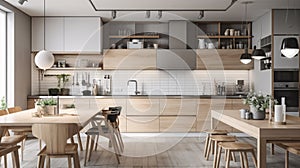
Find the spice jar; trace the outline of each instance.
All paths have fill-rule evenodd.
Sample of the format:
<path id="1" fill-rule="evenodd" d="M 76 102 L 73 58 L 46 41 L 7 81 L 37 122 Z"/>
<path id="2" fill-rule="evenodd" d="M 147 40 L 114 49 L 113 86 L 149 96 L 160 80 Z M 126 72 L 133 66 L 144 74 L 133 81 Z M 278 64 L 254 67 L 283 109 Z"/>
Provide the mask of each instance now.
<path id="1" fill-rule="evenodd" d="M 252 117 L 252 113 L 247 111 L 245 114 L 245 119 L 250 120 Z"/>

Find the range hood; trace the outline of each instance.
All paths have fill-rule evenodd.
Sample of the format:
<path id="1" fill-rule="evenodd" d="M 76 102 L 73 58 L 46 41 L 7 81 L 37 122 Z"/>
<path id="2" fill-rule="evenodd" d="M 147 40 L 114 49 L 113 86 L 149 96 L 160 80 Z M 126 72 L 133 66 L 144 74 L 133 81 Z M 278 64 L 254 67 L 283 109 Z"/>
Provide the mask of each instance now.
<path id="1" fill-rule="evenodd" d="M 191 49 L 158 49 L 157 52 L 157 68 L 160 69 L 165 69 L 184 70 L 192 70 L 196 69 L 196 51 Z"/>

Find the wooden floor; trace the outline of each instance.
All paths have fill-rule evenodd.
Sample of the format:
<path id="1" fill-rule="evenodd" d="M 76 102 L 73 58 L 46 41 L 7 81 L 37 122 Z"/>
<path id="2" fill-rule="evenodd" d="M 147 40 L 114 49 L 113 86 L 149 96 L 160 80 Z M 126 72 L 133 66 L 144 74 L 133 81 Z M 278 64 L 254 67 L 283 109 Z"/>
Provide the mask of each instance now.
<path id="1" fill-rule="evenodd" d="M 86 163 L 88 168 L 105 167 L 131 167 L 135 168 L 152 167 L 183 167 L 212 168 L 212 156 L 208 162 L 203 157 L 204 137 L 186 137 L 178 141 L 178 139 L 173 137 L 163 138 L 162 139 L 158 138 L 154 141 L 150 138 L 143 138 L 143 143 L 138 143 L 140 137 L 124 137 L 125 145 L 125 152 L 126 156 L 121 156 L 120 159 L 121 164 L 118 166 L 115 156 L 112 152 L 106 150 L 107 142 L 103 142 L 96 152 L 94 152 L 90 162 Z M 26 146 L 24 155 L 24 159 L 21 163 L 21 167 L 30 168 L 36 167 L 38 147 L 38 142 L 36 139 L 26 140 Z M 275 148 L 276 154 L 272 155 L 268 154 L 267 162 L 269 168 L 284 168 L 284 151 L 278 147 Z M 55 158 L 51 160 L 51 167 L 60 168 L 67 167 L 67 160 Z M 292 154 L 290 156 L 290 168 L 296 168 L 300 167 L 300 157 Z M 242 137 L 238 140 L 250 143 L 256 146 L 256 141 L 252 138 Z M 81 163 L 81 167 L 83 167 L 84 155 L 85 151 L 79 152 Z M 240 167 L 240 162 L 231 162 L 231 167 Z M 249 157 L 250 167 L 254 167 L 252 160 Z M 221 167 L 224 167 L 224 160 L 222 157 Z M 84 134 L 82 134 L 84 143 L 85 148 L 85 139 Z M 143 157 L 137 157 L 140 153 Z M 10 157 L 9 155 L 9 164 L 11 164 Z M 3 161 L 1 161 L 1 165 L 3 168 Z M 153 144 L 157 144 L 154 148 Z M 171 145 L 174 142 L 178 142 Z M 237 159 L 239 160 L 238 154 Z"/>

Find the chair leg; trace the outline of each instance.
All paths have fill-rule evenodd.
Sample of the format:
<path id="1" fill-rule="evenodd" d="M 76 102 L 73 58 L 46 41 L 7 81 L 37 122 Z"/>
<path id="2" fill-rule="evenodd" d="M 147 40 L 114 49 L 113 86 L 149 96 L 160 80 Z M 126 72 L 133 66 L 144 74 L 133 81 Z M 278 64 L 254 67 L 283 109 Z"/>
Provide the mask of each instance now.
<path id="1" fill-rule="evenodd" d="M 84 166 L 86 166 L 86 161 L 87 161 L 89 146 L 88 148 L 89 145 L 90 137 L 91 136 L 87 135 L 86 147 L 85 156 L 84 162 Z"/>
<path id="2" fill-rule="evenodd" d="M 249 167 L 248 162 L 247 153 L 245 152 L 243 152 L 244 161 L 245 165 L 245 168 L 248 168 Z"/>
<path id="3" fill-rule="evenodd" d="M 115 153 L 118 163 L 119 164 L 120 164 L 119 155 L 118 149 L 116 148 L 118 148 L 116 144 L 115 138 L 113 134 L 113 131 L 110 135 L 110 140 L 111 138 L 112 145 L 114 149 Z"/>
<path id="4" fill-rule="evenodd" d="M 231 151 L 229 150 L 227 151 L 226 164 L 226 168 L 229 168 L 230 162 L 230 155 Z"/>
<path id="5" fill-rule="evenodd" d="M 50 157 L 48 156 L 46 156 L 47 161 L 46 164 L 46 168 L 50 168 Z"/>
<path id="6" fill-rule="evenodd" d="M 275 154 L 274 146 L 275 147 L 273 143 L 271 143 L 271 151 L 270 151 L 272 156 L 273 155 Z"/>
<path id="7" fill-rule="evenodd" d="M 16 168 L 16 166 L 14 162 L 15 158 L 15 156 L 13 152 L 11 154 L 12 161 L 13 165 L 12 163 L 13 167 L 14 168 Z"/>
<path id="8" fill-rule="evenodd" d="M 45 156 L 40 155 L 38 158 L 38 163 L 37 167 L 40 168 L 44 168 Z"/>
<path id="9" fill-rule="evenodd" d="M 25 147 L 25 143 L 26 137 L 25 138 L 21 143 L 21 159 L 23 162 L 23 158 L 24 156 L 23 155 Z"/>
<path id="10" fill-rule="evenodd" d="M 7 168 L 7 155 L 4 155 L 4 167 Z"/>
<path id="11" fill-rule="evenodd" d="M 39 143 L 39 150 L 43 149 L 42 148 L 42 143 L 41 139 L 38 139 Z"/>
<path id="12" fill-rule="evenodd" d="M 214 150 L 215 150 L 214 153 L 214 158 L 213 162 L 214 168 L 216 166 L 217 158 L 218 142 L 216 141 L 214 141 L 214 147 L 215 145 Z"/>
<path id="13" fill-rule="evenodd" d="M 212 141 L 211 138 L 209 138 L 208 147 L 206 155 L 206 160 L 209 160 L 210 151 L 211 149 L 211 145 Z"/>
<path id="14" fill-rule="evenodd" d="M 240 159 L 241 168 L 244 168 L 244 157 L 241 151 L 240 153 L 239 151 Z"/>
<path id="15" fill-rule="evenodd" d="M 286 150 L 285 155 L 285 168 L 289 168 L 289 151 Z"/>
<path id="16" fill-rule="evenodd" d="M 209 137 L 209 134 L 207 134 L 205 142 L 204 150 L 203 154 L 204 152 L 204 156 L 206 159 L 206 155 L 208 146 Z"/>
<path id="17" fill-rule="evenodd" d="M 117 133 L 118 137 L 121 147 L 121 151 L 123 154 L 124 150 L 124 144 L 120 131 L 118 127 L 117 129 Z"/>
<path id="18" fill-rule="evenodd" d="M 97 151 L 98 145 L 99 135 L 97 135 L 95 143 L 95 149 L 93 150 Z"/>
<path id="19" fill-rule="evenodd" d="M 73 158 L 74 160 L 73 159 L 74 163 L 74 168 L 80 168 L 80 162 L 78 153 L 77 153 L 75 154 L 74 154 Z"/>
<path id="20" fill-rule="evenodd" d="M 217 165 L 216 163 L 216 168 L 219 168 L 220 160 L 221 156 L 222 148 L 220 145 L 218 148 L 217 159 L 217 163 L 216 161 Z"/>
<path id="21" fill-rule="evenodd" d="M 71 156 L 69 154 L 68 159 L 68 168 L 72 168 Z"/>
<path id="22" fill-rule="evenodd" d="M 254 151 L 255 150 L 251 150 L 252 158 L 253 161 L 256 168 L 257 168 L 257 161 Z"/>
<path id="23" fill-rule="evenodd" d="M 13 163 L 14 161 L 13 166 L 14 164 L 16 168 L 20 168 L 19 156 L 18 151 L 19 150 L 15 150 L 13 153 L 14 157 Z"/>
<path id="24" fill-rule="evenodd" d="M 95 136 L 92 136 L 90 139 L 91 143 L 90 144 L 90 150 L 89 154 L 88 161 L 90 161 L 93 149 L 94 145 L 94 142 Z"/>
<path id="25" fill-rule="evenodd" d="M 236 160 L 234 152 L 231 152 L 231 158 L 235 163 L 236 161 Z"/>
<path id="26" fill-rule="evenodd" d="M 81 139 L 80 132 L 78 130 L 77 135 L 78 142 L 80 149 L 80 151 L 83 151 L 83 147 Z"/>

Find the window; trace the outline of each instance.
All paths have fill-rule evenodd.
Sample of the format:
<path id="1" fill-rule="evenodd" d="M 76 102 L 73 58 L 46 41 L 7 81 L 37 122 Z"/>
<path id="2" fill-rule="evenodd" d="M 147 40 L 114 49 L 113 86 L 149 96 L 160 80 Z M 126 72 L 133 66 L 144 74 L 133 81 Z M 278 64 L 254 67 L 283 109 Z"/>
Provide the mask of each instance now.
<path id="1" fill-rule="evenodd" d="M 6 90 L 7 78 L 6 74 L 7 70 L 6 66 L 7 62 L 7 13 L 4 11 L 0 9 L 0 97 L 1 99 L 4 95 L 6 98 Z"/>

